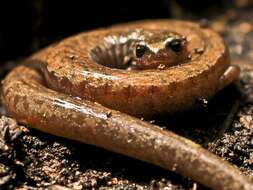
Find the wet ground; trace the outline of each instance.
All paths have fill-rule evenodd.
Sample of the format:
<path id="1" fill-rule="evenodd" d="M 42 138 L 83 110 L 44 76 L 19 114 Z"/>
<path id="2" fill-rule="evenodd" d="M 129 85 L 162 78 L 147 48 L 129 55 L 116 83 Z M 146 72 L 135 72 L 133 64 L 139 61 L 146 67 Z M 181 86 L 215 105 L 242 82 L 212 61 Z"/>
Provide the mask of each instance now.
<path id="1" fill-rule="evenodd" d="M 125 190 L 146 189 L 185 190 L 204 190 L 205 188 L 191 180 L 143 162 L 103 150 L 99 148 L 75 142 L 45 134 L 26 127 L 17 125 L 14 121 L 3 116 L 0 122 L 0 189 L 60 189 L 69 188 L 77 190 L 82 189 L 127 189 Z M 230 49 L 232 63 L 239 66 L 242 71 L 240 79 L 237 83 L 220 92 L 216 97 L 201 109 L 182 114 L 168 120 L 156 120 L 155 122 L 175 132 L 203 145 L 207 149 L 229 161 L 240 169 L 242 173 L 248 176 L 253 180 L 253 86 L 253 6 L 238 3 L 235 7 L 226 8 L 218 14 L 214 11 L 210 10 L 210 14 L 204 16 L 206 19 L 191 13 L 187 13 L 182 16 L 183 8 L 177 5 L 173 16 L 177 18 L 182 18 L 186 17 L 208 26 L 219 32 L 224 38 Z M 7 70 L 15 64 L 14 62 L 9 62 L 5 65 Z"/>

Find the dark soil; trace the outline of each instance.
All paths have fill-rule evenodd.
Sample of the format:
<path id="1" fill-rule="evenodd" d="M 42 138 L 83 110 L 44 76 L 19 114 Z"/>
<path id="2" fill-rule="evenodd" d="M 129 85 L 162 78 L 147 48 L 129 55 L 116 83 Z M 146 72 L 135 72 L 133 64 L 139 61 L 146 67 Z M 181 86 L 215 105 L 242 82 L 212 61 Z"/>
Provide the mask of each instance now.
<path id="1" fill-rule="evenodd" d="M 204 190 L 205 188 L 193 181 L 149 164 L 91 146 L 48 135 L 26 127 L 17 125 L 14 120 L 4 117 L 0 118 L 0 189 L 32 189 L 62 189 L 69 188 L 77 190 L 86 189 L 113 189 L 118 190 L 153 189 L 176 190 Z M 253 6 L 251 1 L 237 1 L 228 6 L 217 7 L 213 6 L 207 12 L 193 13 L 190 5 L 185 4 L 181 6 L 180 1 L 173 1 L 171 14 L 172 18 L 187 18 L 196 21 L 217 31 L 223 36 L 230 49 L 232 64 L 239 65 L 242 71 L 240 81 L 224 90 L 206 104 L 200 101 L 203 105 L 201 109 L 195 110 L 167 119 L 157 119 L 155 122 L 166 128 L 191 139 L 201 144 L 207 149 L 232 163 L 253 180 L 253 74 Z M 15 65 L 15 62 L 8 61 L 1 69 L 0 75 L 4 73 Z M 3 115 L 4 111 L 1 107 Z"/>

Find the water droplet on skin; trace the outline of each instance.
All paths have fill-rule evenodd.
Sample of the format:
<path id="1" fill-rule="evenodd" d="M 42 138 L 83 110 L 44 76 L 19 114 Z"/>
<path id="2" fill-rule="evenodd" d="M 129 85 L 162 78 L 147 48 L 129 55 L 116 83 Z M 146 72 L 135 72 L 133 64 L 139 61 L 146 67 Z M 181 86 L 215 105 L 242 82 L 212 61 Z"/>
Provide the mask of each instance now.
<path id="1" fill-rule="evenodd" d="M 162 70 L 164 70 L 166 66 L 163 64 L 159 64 L 157 68 L 157 69 Z"/>
<path id="2" fill-rule="evenodd" d="M 70 55 L 69 57 L 70 59 L 74 59 L 75 57 L 75 55 Z"/>
<path id="3" fill-rule="evenodd" d="M 202 54 L 204 51 L 204 47 L 199 47 L 201 48 L 196 48 L 195 51 L 195 53 L 200 54 Z"/>

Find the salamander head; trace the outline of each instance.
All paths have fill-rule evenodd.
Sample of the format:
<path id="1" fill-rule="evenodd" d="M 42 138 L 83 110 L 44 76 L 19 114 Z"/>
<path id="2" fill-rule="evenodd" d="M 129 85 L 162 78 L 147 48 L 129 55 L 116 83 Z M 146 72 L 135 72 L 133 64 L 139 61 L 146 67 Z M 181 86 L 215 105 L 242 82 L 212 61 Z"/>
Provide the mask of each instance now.
<path id="1" fill-rule="evenodd" d="M 134 48 L 132 64 L 132 69 L 154 69 L 158 68 L 162 69 L 183 63 L 187 58 L 186 43 L 186 39 L 182 36 L 176 33 L 169 32 L 165 31 L 153 31 L 151 32 L 147 32 L 143 33 L 139 40 L 134 44 Z"/>
<path id="2" fill-rule="evenodd" d="M 166 68 L 180 64 L 186 62 L 188 55 L 186 45 L 186 39 L 182 36 L 176 33 L 162 30 L 151 30 L 135 29 L 125 33 L 114 33 L 104 37 L 103 41 L 92 48 L 90 54 L 93 60 L 97 63 L 111 68 L 132 70 L 155 69 L 161 69 Z"/>

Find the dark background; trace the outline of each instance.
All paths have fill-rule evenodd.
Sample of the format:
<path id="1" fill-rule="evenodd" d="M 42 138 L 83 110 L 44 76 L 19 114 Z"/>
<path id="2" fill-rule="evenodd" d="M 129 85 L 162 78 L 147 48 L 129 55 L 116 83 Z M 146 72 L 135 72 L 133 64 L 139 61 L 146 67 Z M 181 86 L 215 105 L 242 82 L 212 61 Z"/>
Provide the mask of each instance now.
<path id="1" fill-rule="evenodd" d="M 126 0 L 122 1 L 100 0 L 66 1 L 54 0 L 38 0 L 34 1 L 24 0 L 10 0 L 6 1 L 1 1 L 0 6 L 0 62 L 3 62 L 26 56 L 42 47 L 62 38 L 78 32 L 108 25 L 115 23 L 151 18 L 183 18 L 194 17 L 211 17 L 210 10 L 212 8 L 216 11 L 215 15 L 219 14 L 219 10 L 234 3 L 225 3 L 228 1 L 214 0 L 207 0 L 203 1 L 199 0 L 188 1 L 180 0 L 175 1 L 165 0 Z"/>

